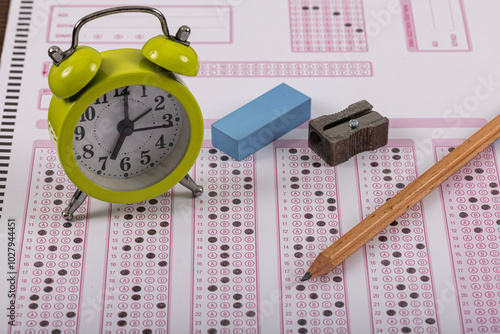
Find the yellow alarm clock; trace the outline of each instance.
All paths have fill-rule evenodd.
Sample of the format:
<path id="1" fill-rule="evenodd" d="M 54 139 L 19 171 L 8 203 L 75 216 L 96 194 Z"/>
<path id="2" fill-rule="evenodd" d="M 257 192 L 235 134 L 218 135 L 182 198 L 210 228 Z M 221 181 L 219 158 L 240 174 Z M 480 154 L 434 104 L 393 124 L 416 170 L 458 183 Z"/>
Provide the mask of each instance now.
<path id="1" fill-rule="evenodd" d="M 198 103 L 178 75 L 196 76 L 199 69 L 198 57 L 187 41 L 191 29 L 186 26 L 180 27 L 175 37 L 169 34 L 167 23 L 162 13 L 155 8 L 140 6 L 124 6 L 102 10 L 83 17 L 74 27 L 71 47 L 65 51 L 56 46 L 49 47 L 49 55 L 53 61 L 48 80 L 53 96 L 50 103 L 48 115 L 48 125 L 50 136 L 57 149 L 61 164 L 68 177 L 78 188 L 62 216 L 69 220 L 88 195 L 103 201 L 115 203 L 133 203 L 153 198 L 171 188 L 179 182 L 192 191 L 194 196 L 200 195 L 203 191 L 188 174 L 201 149 L 204 128 L 202 115 Z M 160 20 L 163 34 L 147 41 L 141 49 L 118 49 L 100 52 L 87 46 L 78 46 L 78 37 L 81 26 L 90 21 L 107 15 L 131 12 L 151 13 Z"/>

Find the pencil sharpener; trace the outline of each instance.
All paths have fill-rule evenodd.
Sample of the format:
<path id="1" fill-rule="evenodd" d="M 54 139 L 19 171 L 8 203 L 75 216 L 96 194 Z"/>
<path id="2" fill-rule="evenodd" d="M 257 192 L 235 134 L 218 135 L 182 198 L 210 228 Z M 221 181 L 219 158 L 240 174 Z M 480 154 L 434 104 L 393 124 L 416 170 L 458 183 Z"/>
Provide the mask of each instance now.
<path id="1" fill-rule="evenodd" d="M 363 100 L 350 105 L 344 110 L 334 114 L 330 115 L 321 116 L 310 121 L 309 128 L 308 143 L 310 148 L 332 167 L 348 160 L 353 156 L 364 151 L 373 150 L 386 145 L 388 140 L 388 132 L 389 122 L 388 118 L 382 116 L 377 112 L 372 110 L 373 106 L 365 100 Z"/>

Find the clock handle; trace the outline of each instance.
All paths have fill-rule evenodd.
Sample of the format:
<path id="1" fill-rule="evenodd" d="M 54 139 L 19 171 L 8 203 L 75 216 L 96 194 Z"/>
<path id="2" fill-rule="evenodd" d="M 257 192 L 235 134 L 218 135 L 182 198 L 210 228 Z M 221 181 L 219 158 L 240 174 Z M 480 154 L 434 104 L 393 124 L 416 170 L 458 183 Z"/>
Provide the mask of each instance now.
<path id="1" fill-rule="evenodd" d="M 62 212 L 62 216 L 65 220 L 70 221 L 73 219 L 73 214 L 83 203 L 87 197 L 87 194 L 83 193 L 80 189 L 77 189 L 73 195 L 67 208 Z"/>
<path id="2" fill-rule="evenodd" d="M 203 187 L 199 185 L 198 186 L 188 173 L 179 183 L 188 189 L 192 191 L 193 196 L 196 197 L 200 196 L 203 192 Z"/>
<path id="3" fill-rule="evenodd" d="M 158 9 L 145 6 L 119 6 L 98 11 L 85 16 L 76 23 L 73 30 L 71 47 L 67 50 L 63 51 L 57 46 L 51 46 L 48 51 L 50 57 L 53 61 L 54 65 L 59 65 L 64 60 L 74 53 L 78 45 L 79 32 L 83 25 L 98 18 L 114 14 L 125 13 L 138 12 L 151 14 L 157 17 L 160 21 L 162 30 L 165 36 L 175 41 L 185 45 L 189 45 L 186 34 L 190 34 L 190 28 L 186 26 L 181 26 L 175 36 L 170 36 L 167 22 L 164 16 Z"/>

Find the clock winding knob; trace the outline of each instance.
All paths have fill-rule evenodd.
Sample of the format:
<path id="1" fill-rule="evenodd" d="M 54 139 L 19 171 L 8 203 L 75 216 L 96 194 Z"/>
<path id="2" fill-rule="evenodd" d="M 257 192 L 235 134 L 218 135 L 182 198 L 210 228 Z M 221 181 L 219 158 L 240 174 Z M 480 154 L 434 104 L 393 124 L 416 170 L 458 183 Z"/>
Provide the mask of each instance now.
<path id="1" fill-rule="evenodd" d="M 49 46 L 48 53 L 49 57 L 53 60 L 54 64 L 59 64 L 64 58 L 64 52 L 57 46 L 51 46 L 50 48 Z"/>
<path id="2" fill-rule="evenodd" d="M 175 36 L 175 39 L 178 40 L 182 42 L 187 42 L 188 39 L 191 33 L 191 30 L 189 26 L 183 25 L 178 29 L 178 30 Z"/>

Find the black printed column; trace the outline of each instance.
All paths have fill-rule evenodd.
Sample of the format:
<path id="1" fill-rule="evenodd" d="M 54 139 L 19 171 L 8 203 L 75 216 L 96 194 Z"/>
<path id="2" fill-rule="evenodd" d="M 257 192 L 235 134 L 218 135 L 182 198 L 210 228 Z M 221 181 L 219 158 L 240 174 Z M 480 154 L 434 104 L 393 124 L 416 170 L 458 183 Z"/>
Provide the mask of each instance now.
<path id="1" fill-rule="evenodd" d="M 448 239 L 454 272 L 454 276 L 462 329 L 462 333 L 500 333 L 500 195 L 498 167 L 493 148 L 489 146 L 440 186 L 445 216 Z M 461 141 L 444 140 L 436 141 L 435 146 L 436 160 L 440 160 L 454 148 L 459 145 Z"/>
<path id="2" fill-rule="evenodd" d="M 108 234 L 105 279 L 104 302 L 102 310 L 102 328 L 104 332 L 123 334 L 163 334 L 169 332 L 170 302 L 171 226 L 173 214 L 172 209 L 172 191 L 169 191 L 154 199 L 129 205 L 112 204 L 111 208 Z"/>
<path id="3" fill-rule="evenodd" d="M 16 326 L 9 328 L 9 333 L 25 333 L 29 334 L 42 333 L 60 334 L 65 333 L 72 334 L 78 332 L 83 271 L 83 259 L 85 252 L 87 224 L 86 218 L 87 204 L 82 205 L 77 211 L 72 222 L 68 222 L 61 218 L 61 213 L 68 204 L 76 187 L 69 182 L 63 171 L 51 142 L 45 141 L 37 141 L 34 146 L 26 208 L 26 214 L 20 248 L 20 257 L 16 301 Z"/>
<path id="4" fill-rule="evenodd" d="M 438 327 L 435 296 L 422 207 L 421 203 L 417 203 L 364 246 L 365 252 L 373 327 L 375 333 L 438 333 Z M 374 151 L 365 152 L 355 157 L 363 219 L 369 215 L 417 177 L 413 140 L 390 140 L 387 146 Z"/>
<path id="5" fill-rule="evenodd" d="M 278 211 L 280 281 L 282 304 L 282 333 L 347 333 L 349 329 L 343 265 L 338 266 L 331 274 L 312 279 L 305 283 L 300 281 L 303 276 L 318 254 L 341 236 L 339 211 L 337 206 L 338 200 L 336 169 L 329 166 L 308 148 L 306 141 L 297 141 L 279 140 L 274 143 L 277 187 L 277 195 L 276 199 Z"/>
<path id="6" fill-rule="evenodd" d="M 192 333 L 251 334 L 259 333 L 258 305 L 258 293 L 256 209 L 255 202 L 256 194 L 253 155 L 238 162 L 205 143 L 202 149 L 195 166 L 196 181 L 203 184 L 205 191 L 202 197 L 195 199 L 193 245 L 192 328 Z"/>

